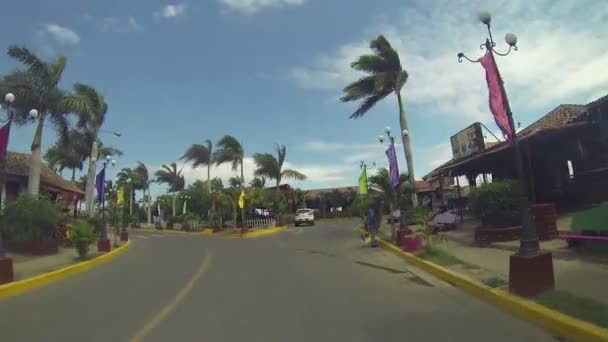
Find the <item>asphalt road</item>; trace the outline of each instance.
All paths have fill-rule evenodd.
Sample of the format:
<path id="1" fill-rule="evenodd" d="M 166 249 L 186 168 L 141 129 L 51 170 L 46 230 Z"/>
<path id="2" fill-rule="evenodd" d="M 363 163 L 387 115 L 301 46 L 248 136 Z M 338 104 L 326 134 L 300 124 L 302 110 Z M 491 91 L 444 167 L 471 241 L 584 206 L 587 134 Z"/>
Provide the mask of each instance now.
<path id="1" fill-rule="evenodd" d="M 458 341 L 556 341 L 553 337 L 537 327 L 506 314 L 410 266 L 386 251 L 364 247 L 353 231 L 356 221 L 332 221 L 309 227 L 291 228 L 279 234 L 251 239 L 233 239 L 189 235 L 131 234 L 133 245 L 130 251 L 109 263 L 49 285 L 0 302 L 0 341 L 213 341 Z"/>

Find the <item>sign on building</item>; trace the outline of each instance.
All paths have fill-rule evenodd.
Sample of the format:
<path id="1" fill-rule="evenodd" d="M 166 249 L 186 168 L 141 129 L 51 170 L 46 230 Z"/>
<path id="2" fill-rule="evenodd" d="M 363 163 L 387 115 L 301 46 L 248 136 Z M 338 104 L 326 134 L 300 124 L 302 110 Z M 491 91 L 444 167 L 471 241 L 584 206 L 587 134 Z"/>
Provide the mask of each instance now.
<path id="1" fill-rule="evenodd" d="M 476 153 L 483 151 L 485 147 L 484 140 L 480 123 L 475 123 L 450 137 L 454 160 Z"/>

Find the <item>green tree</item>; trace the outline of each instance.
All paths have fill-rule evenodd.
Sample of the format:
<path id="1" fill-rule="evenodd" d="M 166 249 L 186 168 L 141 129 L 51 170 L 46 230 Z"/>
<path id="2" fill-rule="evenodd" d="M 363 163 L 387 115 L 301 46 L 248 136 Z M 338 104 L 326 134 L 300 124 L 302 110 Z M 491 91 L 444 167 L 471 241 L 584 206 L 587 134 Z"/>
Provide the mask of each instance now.
<path id="1" fill-rule="evenodd" d="M 226 135 L 220 139 L 217 144 L 218 149 L 213 153 L 213 159 L 216 165 L 220 165 L 229 161 L 232 165 L 232 170 L 236 172 L 240 165 L 240 172 L 241 174 L 239 186 L 245 187 L 245 184 L 243 162 L 244 156 L 244 150 L 242 146 L 238 140 L 232 136 Z"/>
<path id="2" fill-rule="evenodd" d="M 200 166 L 207 166 L 207 173 L 208 189 L 211 193 L 211 184 L 210 169 L 213 162 L 212 148 L 212 144 L 211 140 L 205 140 L 205 145 L 201 144 L 194 144 L 189 147 L 181 158 L 187 162 L 191 163 L 192 167 L 196 168 Z"/>
<path id="3" fill-rule="evenodd" d="M 241 178 L 237 177 L 230 177 L 228 181 L 230 187 L 235 188 L 240 188 L 242 185 Z"/>
<path id="4" fill-rule="evenodd" d="M 388 204 L 388 210 L 391 217 L 395 207 L 404 207 L 407 199 L 407 195 L 411 193 L 411 188 L 408 182 L 409 177 L 404 172 L 400 176 L 399 185 L 395 189 L 390 183 L 389 169 L 384 168 L 380 168 L 376 174 L 368 178 L 369 183 L 377 185 L 378 187 L 382 189 L 382 194 L 379 195 L 383 203 Z M 391 224 L 393 236 L 394 236 L 394 225 Z"/>
<path id="5" fill-rule="evenodd" d="M 84 159 L 81 147 L 82 134 L 76 130 L 69 130 L 69 138 L 67 142 L 59 140 L 51 147 L 47 151 L 44 156 L 44 160 L 48 163 L 48 166 L 57 172 L 61 173 L 66 169 L 70 169 L 72 173 L 71 178 L 72 182 L 76 181 L 75 176 L 76 169 L 82 171 L 85 158 Z"/>
<path id="6" fill-rule="evenodd" d="M 369 44 L 373 53 L 359 56 L 357 60 L 351 63 L 351 68 L 368 74 L 348 85 L 343 90 L 344 94 L 341 99 L 344 102 L 363 100 L 350 118 L 359 118 L 366 114 L 373 106 L 390 94 L 395 93 L 397 97 L 399 109 L 399 117 L 402 135 L 404 149 L 410 181 L 414 190 L 412 197 L 412 201 L 414 208 L 418 205 L 416 196 L 413 160 L 410 140 L 411 136 L 401 94 L 401 90 L 407 81 L 408 75 L 407 71 L 403 69 L 398 53 L 384 36 L 380 35 Z"/>
<path id="7" fill-rule="evenodd" d="M 306 176 L 298 171 L 291 169 L 282 169 L 286 158 L 286 147 L 283 145 L 275 144 L 276 156 L 269 153 L 256 153 L 253 157 L 256 168 L 254 175 L 276 180 L 276 191 L 279 192 L 279 187 L 282 180 L 287 178 L 297 180 L 305 180 Z"/>
<path id="8" fill-rule="evenodd" d="M 250 182 L 250 187 L 255 188 L 263 188 L 265 187 L 266 179 L 265 177 L 254 177 Z"/>
<path id="9" fill-rule="evenodd" d="M 28 193 L 37 196 L 39 191 L 42 162 L 41 149 L 43 128 L 47 120 L 53 125 L 60 139 L 68 140 L 68 122 L 67 115 L 75 111 L 71 107 L 66 95 L 58 86 L 67 62 L 66 56 L 60 55 L 49 62 L 44 61 L 25 47 L 11 46 L 8 49 L 8 55 L 22 64 L 25 68 L 4 79 L 7 83 L 6 87 L 15 94 L 16 99 L 14 106 L 16 116 L 14 122 L 19 125 L 33 122 L 28 116 L 30 109 L 36 109 L 39 113 L 37 125 L 31 147 L 31 161 L 29 166 L 28 183 Z"/>
<path id="10" fill-rule="evenodd" d="M 168 166 L 163 164 L 160 169 L 155 172 L 156 180 L 157 183 L 163 183 L 168 186 L 168 190 L 172 195 L 172 216 L 176 216 L 176 197 L 179 191 L 183 190 L 185 185 L 185 180 L 182 174 L 182 169 L 178 170 L 176 163 L 172 163 Z"/>

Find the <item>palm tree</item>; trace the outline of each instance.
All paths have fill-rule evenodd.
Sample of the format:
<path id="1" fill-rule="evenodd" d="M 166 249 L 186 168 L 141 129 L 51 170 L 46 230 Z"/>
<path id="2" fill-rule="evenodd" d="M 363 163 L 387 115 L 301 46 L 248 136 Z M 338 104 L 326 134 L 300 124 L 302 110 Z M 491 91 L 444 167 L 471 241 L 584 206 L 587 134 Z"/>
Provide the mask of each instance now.
<path id="1" fill-rule="evenodd" d="M 73 111 L 66 99 L 66 95 L 59 88 L 59 83 L 67 62 L 67 57 L 63 55 L 58 56 L 50 62 L 45 62 L 25 47 L 9 46 L 8 55 L 23 64 L 25 68 L 17 72 L 12 76 L 8 78 L 10 90 L 15 94 L 16 100 L 15 107 L 17 116 L 15 120 L 15 124 L 24 124 L 32 121 L 26 116 L 30 109 L 35 109 L 39 112 L 38 121 L 31 148 L 31 159 L 28 177 L 28 193 L 35 195 L 39 194 L 40 179 L 42 163 L 41 148 L 43 128 L 46 120 L 50 121 L 61 139 L 68 139 L 68 121 L 66 116 Z"/>
<path id="2" fill-rule="evenodd" d="M 73 86 L 74 94 L 67 98 L 67 102 L 71 108 L 75 110 L 79 117 L 77 125 L 84 133 L 89 144 L 89 160 L 85 198 L 88 212 L 90 216 L 94 216 L 94 191 L 96 171 L 96 162 L 99 155 L 99 147 L 98 134 L 105 120 L 105 116 L 108 110 L 108 106 L 103 95 L 93 87 L 85 84 L 77 83 Z"/>
<path id="3" fill-rule="evenodd" d="M 168 185 L 169 187 L 168 191 L 173 194 L 172 199 L 172 213 L 174 217 L 176 214 L 176 197 L 178 192 L 184 189 L 185 184 L 185 180 L 182 174 L 182 170 L 177 170 L 177 163 L 172 163 L 168 166 L 163 164 L 160 169 L 155 172 L 156 180 L 157 183 L 163 183 Z"/>
<path id="4" fill-rule="evenodd" d="M 237 177 L 230 177 L 228 181 L 230 187 L 235 188 L 239 188 L 242 186 L 243 186 L 241 178 Z"/>
<path id="5" fill-rule="evenodd" d="M 253 158 L 256 165 L 255 175 L 273 179 L 276 181 L 276 189 L 278 194 L 280 184 L 283 179 L 288 178 L 296 180 L 305 180 L 306 176 L 298 171 L 291 169 L 283 169 L 283 165 L 286 157 L 286 146 L 277 144 L 275 145 L 276 157 L 272 154 L 268 153 L 258 153 L 254 154 Z"/>
<path id="6" fill-rule="evenodd" d="M 402 203 L 405 195 L 410 192 L 410 185 L 408 182 L 408 178 L 407 174 L 403 173 L 400 174 L 399 184 L 397 188 L 393 188 L 390 182 L 389 170 L 386 168 L 380 168 L 376 174 L 368 178 L 369 182 L 378 186 L 382 191 L 382 196 L 385 202 L 388 202 L 389 206 L 389 217 L 392 217 L 395 205 L 400 206 L 399 204 Z M 391 231 L 393 238 L 395 235 L 395 226 L 391 222 Z"/>
<path id="7" fill-rule="evenodd" d="M 205 140 L 205 145 L 199 144 L 193 144 L 185 153 L 181 158 L 187 162 L 191 163 L 193 168 L 205 165 L 207 166 L 207 175 L 208 189 L 211 193 L 211 187 L 210 168 L 213 162 L 212 149 L 212 142 L 209 140 Z"/>
<path id="8" fill-rule="evenodd" d="M 133 170 L 136 178 L 136 182 L 138 186 L 143 192 L 143 196 L 146 201 L 147 213 L 147 221 L 148 225 L 151 225 L 151 198 L 150 194 L 149 187 L 152 182 L 149 178 L 149 173 L 147 168 L 145 164 L 138 160 L 138 164 Z M 148 195 L 146 198 L 146 191 Z"/>
<path id="9" fill-rule="evenodd" d="M 66 168 L 72 170 L 71 181 L 76 182 L 75 173 L 76 169 L 82 171 L 84 161 L 87 157 L 83 157 L 82 144 L 82 135 L 76 130 L 70 130 L 69 135 L 69 142 L 58 140 L 52 147 L 48 149 L 44 156 L 44 159 L 50 168 L 60 173 Z"/>
<path id="10" fill-rule="evenodd" d="M 227 162 L 232 162 L 232 170 L 236 171 L 240 165 L 241 180 L 240 185 L 244 188 L 245 184 L 243 163 L 244 155 L 244 150 L 242 146 L 237 139 L 230 135 L 226 135 L 220 139 L 217 144 L 218 148 L 213 154 L 213 159 L 217 166 Z"/>
<path id="11" fill-rule="evenodd" d="M 400 91 L 407 81 L 408 75 L 407 71 L 403 69 L 397 52 L 382 34 L 370 42 L 370 47 L 373 53 L 362 55 L 355 61 L 351 63 L 351 68 L 369 74 L 343 88 L 344 95 L 340 100 L 344 102 L 363 100 L 360 105 L 350 118 L 359 118 L 366 114 L 374 105 L 392 93 L 396 94 L 399 107 L 399 117 L 402 135 L 405 156 L 411 185 L 414 190 L 412 197 L 412 201 L 414 208 L 418 205 L 416 196 L 414 170 L 412 152 L 410 141 L 411 137 L 406 114 L 404 110 Z"/>
<path id="12" fill-rule="evenodd" d="M 132 207 L 134 198 L 133 193 L 137 185 L 136 175 L 133 169 L 129 168 L 123 168 L 117 173 L 116 178 L 116 184 L 125 187 L 128 192 L 127 192 L 129 207 L 129 214 L 132 214 Z"/>

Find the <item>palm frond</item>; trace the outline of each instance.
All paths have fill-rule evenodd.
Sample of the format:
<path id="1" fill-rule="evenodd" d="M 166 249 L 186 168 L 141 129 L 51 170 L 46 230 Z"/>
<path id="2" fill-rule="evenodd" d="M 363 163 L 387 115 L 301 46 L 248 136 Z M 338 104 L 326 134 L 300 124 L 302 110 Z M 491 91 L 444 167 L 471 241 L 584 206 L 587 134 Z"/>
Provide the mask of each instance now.
<path id="1" fill-rule="evenodd" d="M 275 144 L 275 148 L 277 155 L 278 166 L 279 172 L 283 165 L 286 157 L 286 149 L 285 145 Z"/>
<path id="2" fill-rule="evenodd" d="M 58 55 L 53 62 L 47 65 L 47 72 L 49 85 L 54 88 L 57 87 L 61 79 L 62 74 L 65 69 L 67 62 L 67 57 L 64 55 Z"/>
<path id="3" fill-rule="evenodd" d="M 375 90 L 375 81 L 374 76 L 365 76 L 361 78 L 345 87 L 343 91 L 344 93 L 340 100 L 344 102 L 355 101 L 364 98 L 373 94 Z"/>
<path id="4" fill-rule="evenodd" d="M 389 92 L 384 92 L 386 93 L 377 94 L 371 95 L 373 96 L 368 96 L 359 107 L 349 118 L 358 118 L 362 116 L 366 113 L 377 103 L 391 93 Z"/>
<path id="5" fill-rule="evenodd" d="M 385 72 L 388 68 L 386 61 L 381 57 L 377 55 L 371 54 L 365 54 L 367 55 L 362 55 L 355 61 L 351 63 L 351 68 L 368 73 L 373 74 L 381 72 Z"/>
<path id="6" fill-rule="evenodd" d="M 401 66 L 399 56 L 395 49 L 391 45 L 387 39 L 383 35 L 379 35 L 377 38 L 371 41 L 370 46 L 371 50 L 377 55 L 381 57 L 384 61 L 386 63 L 387 69 L 394 70 L 402 70 Z"/>
<path id="7" fill-rule="evenodd" d="M 302 173 L 292 169 L 284 169 L 281 174 L 283 179 L 285 178 L 289 179 L 300 180 L 306 180 L 307 176 Z"/>
<path id="8" fill-rule="evenodd" d="M 51 112 L 48 118 L 55 130 L 58 136 L 58 140 L 68 141 L 70 140 L 69 133 L 69 128 L 67 118 L 63 115 L 60 114 L 54 115 Z"/>
<path id="9" fill-rule="evenodd" d="M 267 153 L 257 153 L 253 155 L 254 162 L 256 166 L 256 170 L 254 172 L 255 175 L 273 179 L 277 179 L 280 175 L 280 170 L 277 159 L 274 155 Z"/>
<path id="10" fill-rule="evenodd" d="M 213 154 L 213 159 L 216 165 L 219 165 L 228 162 L 232 162 L 232 170 L 236 171 L 241 163 L 241 162 L 244 157 L 244 151 L 242 146 L 238 140 L 234 137 L 229 135 L 225 135 L 219 140 L 217 144 L 218 148 Z"/>
<path id="11" fill-rule="evenodd" d="M 21 47 L 13 45 L 8 47 L 8 55 L 14 59 L 20 62 L 26 66 L 29 73 L 37 76 L 38 77 L 48 77 L 47 70 L 47 64 L 35 55 L 35 54 L 25 47 Z"/>
<path id="12" fill-rule="evenodd" d="M 211 141 L 207 141 L 209 144 L 206 146 L 199 144 L 194 144 L 189 147 L 181 158 L 181 159 L 191 164 L 195 168 L 204 165 L 209 165 L 212 160 L 210 151 L 209 146 L 210 142 Z"/>

